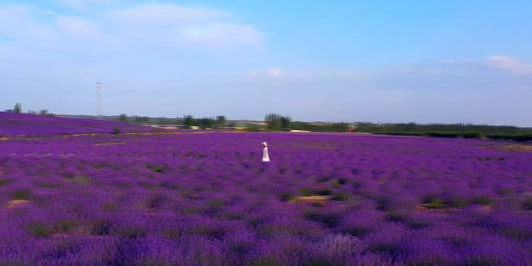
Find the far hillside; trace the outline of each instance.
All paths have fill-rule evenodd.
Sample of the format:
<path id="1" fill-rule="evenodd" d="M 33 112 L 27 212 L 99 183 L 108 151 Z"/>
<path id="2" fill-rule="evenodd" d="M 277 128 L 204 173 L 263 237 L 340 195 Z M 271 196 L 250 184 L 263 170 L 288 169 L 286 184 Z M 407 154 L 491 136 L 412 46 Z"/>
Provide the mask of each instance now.
<path id="1" fill-rule="evenodd" d="M 37 136 L 46 135 L 69 134 L 94 133 L 112 133 L 116 134 L 126 132 L 145 132 L 159 130 L 149 127 L 117 121 L 102 120 L 94 119 L 79 119 L 44 115 L 22 114 L 4 112 L 0 112 L 0 135 L 14 135 Z"/>

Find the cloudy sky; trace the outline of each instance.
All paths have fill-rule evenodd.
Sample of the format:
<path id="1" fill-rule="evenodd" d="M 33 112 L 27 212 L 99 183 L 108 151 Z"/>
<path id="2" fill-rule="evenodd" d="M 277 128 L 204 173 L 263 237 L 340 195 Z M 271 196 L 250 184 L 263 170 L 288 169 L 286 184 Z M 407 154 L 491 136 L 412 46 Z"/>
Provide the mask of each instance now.
<path id="1" fill-rule="evenodd" d="M 532 1 L 483 1 L 479 0 L 413 1 L 349 1 L 221 0 L 179 1 L 103 0 L 0 0 L 0 110 L 7 109 L 20 101 L 26 110 L 47 109 L 55 113 L 95 114 L 95 81 L 104 82 L 103 113 L 176 117 L 184 115 L 209 116 L 224 114 L 230 118 L 262 119 L 265 113 L 276 112 L 289 115 L 295 120 L 401 122 L 481 123 L 532 126 Z"/>

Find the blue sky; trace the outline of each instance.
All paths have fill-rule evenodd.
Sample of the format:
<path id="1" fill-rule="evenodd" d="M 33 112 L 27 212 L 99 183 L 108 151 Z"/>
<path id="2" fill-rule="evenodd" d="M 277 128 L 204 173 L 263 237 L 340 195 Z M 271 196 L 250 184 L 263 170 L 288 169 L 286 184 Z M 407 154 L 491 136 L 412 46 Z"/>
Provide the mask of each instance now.
<path id="1" fill-rule="evenodd" d="M 0 4 L 0 109 L 11 108 L 15 102 L 21 102 L 24 108 L 33 110 L 48 109 L 55 113 L 90 114 L 95 112 L 95 81 L 104 81 L 103 113 L 177 117 L 183 115 L 208 116 L 224 114 L 230 118 L 261 119 L 267 112 L 277 112 L 291 116 L 295 120 L 399 122 L 481 123 L 532 126 L 532 1 L 285 1 L 278 0 L 260 1 L 167 1 L 83 0 L 17 1 L 4 0 Z"/>

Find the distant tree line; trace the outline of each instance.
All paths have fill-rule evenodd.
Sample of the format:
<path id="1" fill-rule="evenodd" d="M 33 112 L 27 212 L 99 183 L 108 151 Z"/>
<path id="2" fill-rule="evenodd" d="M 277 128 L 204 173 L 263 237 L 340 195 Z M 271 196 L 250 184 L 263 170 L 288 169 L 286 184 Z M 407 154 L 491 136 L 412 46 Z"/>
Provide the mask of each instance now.
<path id="1" fill-rule="evenodd" d="M 4 111 L 6 112 L 20 114 L 24 113 L 23 112 L 22 104 L 20 103 L 16 103 L 13 108 L 14 109 L 8 109 Z M 26 112 L 29 114 L 40 115 L 42 115 L 52 116 L 54 115 L 47 110 L 44 109 L 38 112 L 30 110 Z"/>
<path id="2" fill-rule="evenodd" d="M 294 121 L 288 116 L 275 113 L 269 113 L 265 115 L 263 123 L 255 122 L 246 122 L 240 123 L 239 129 L 243 129 L 249 131 L 280 131 L 299 130 L 317 132 L 353 132 L 394 135 L 426 136 L 450 138 L 481 138 L 502 139 L 524 141 L 532 140 L 532 128 L 526 128 L 511 126 L 500 126 L 465 124 L 428 124 L 406 123 L 374 123 L 366 122 L 350 123 L 340 122 L 334 123 Z M 173 119 L 169 118 L 153 118 L 121 115 L 118 120 L 143 124 L 174 125 L 187 129 L 196 128 L 206 129 L 237 128 L 234 122 L 228 123 L 225 116 L 218 116 L 215 118 L 195 118 L 189 115 Z"/>
<path id="3" fill-rule="evenodd" d="M 394 124 L 390 123 L 381 124 L 371 123 L 356 123 L 356 132 L 364 132 L 377 134 L 398 135 L 404 135 L 425 136 L 451 138 L 479 138 L 502 139 L 522 141 L 528 141 L 532 140 L 532 128 L 527 128 L 511 126 L 473 125 L 475 124 L 427 124 L 405 123 L 398 123 Z"/>
<path id="4" fill-rule="evenodd" d="M 172 125 L 187 129 L 195 128 L 195 127 L 203 129 L 219 129 L 227 127 L 229 125 L 225 116 L 221 115 L 213 118 L 209 117 L 201 118 L 195 118 L 191 115 L 186 115 L 182 117 L 172 118 L 152 118 L 144 116 L 132 116 L 130 117 L 125 114 L 121 114 L 118 118 L 119 121 L 140 124 L 162 125 L 166 125 L 170 126 Z"/>
<path id="5" fill-rule="evenodd" d="M 279 114 L 274 113 L 270 113 L 266 115 L 264 120 L 266 124 L 266 130 L 277 131 L 289 130 L 290 128 L 291 122 L 291 118 L 288 116 L 283 116 Z"/>
<path id="6" fill-rule="evenodd" d="M 378 134 L 395 135 L 425 136 L 451 138 L 482 138 L 499 139 L 523 141 L 532 141 L 532 128 L 509 126 L 477 125 L 471 124 L 428 124 L 406 123 L 372 123 L 368 122 L 348 123 L 343 122 L 333 123 L 292 121 L 290 116 L 283 115 L 276 113 L 267 113 L 263 122 L 257 121 L 240 122 L 238 121 L 228 121 L 225 116 L 221 115 L 214 117 L 210 117 L 196 118 L 191 115 L 186 115 L 182 117 L 172 118 L 161 117 L 155 118 L 144 116 L 130 116 L 123 114 L 117 117 L 108 117 L 124 122 L 155 125 L 172 126 L 188 129 L 198 128 L 203 129 L 243 129 L 249 131 L 280 131 L 299 130 L 317 132 L 356 132 Z M 23 113 L 22 103 L 16 103 L 13 109 L 6 110 L 6 112 L 19 113 Z M 54 115 L 47 110 L 42 110 L 38 112 L 32 111 L 27 111 L 31 114 L 48 115 Z"/>
<path id="7" fill-rule="evenodd" d="M 195 118 L 191 115 L 187 115 L 183 117 L 183 120 L 182 124 L 184 128 L 188 129 L 196 127 L 203 129 L 207 129 L 209 128 L 214 129 L 218 129 L 225 128 L 227 125 L 227 120 L 225 116 L 218 116 L 214 118 L 207 117 L 205 118 Z"/>

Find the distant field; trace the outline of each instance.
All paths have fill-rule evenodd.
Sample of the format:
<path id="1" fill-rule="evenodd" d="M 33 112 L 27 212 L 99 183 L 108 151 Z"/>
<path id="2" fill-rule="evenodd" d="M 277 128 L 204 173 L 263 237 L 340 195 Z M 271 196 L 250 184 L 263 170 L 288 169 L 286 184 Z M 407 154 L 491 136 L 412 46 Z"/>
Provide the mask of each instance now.
<path id="1" fill-rule="evenodd" d="M 39 115 L 19 114 L 0 112 L 0 137 L 3 135 L 16 135 L 37 136 L 50 135 L 69 134 L 92 133 L 112 133 L 116 128 L 123 132 L 139 132 L 154 131 L 153 128 L 136 125 L 122 122 L 91 119 L 79 119 L 59 117 Z"/>
<path id="2" fill-rule="evenodd" d="M 7 138 L 0 141 L 0 265 L 240 265 L 271 266 L 314 265 L 452 265 L 523 266 L 532 264 L 532 158 L 531 145 L 472 139 L 454 139 L 311 133 L 188 133 L 141 135 L 109 134 L 117 124 L 93 125 L 102 122 L 68 120 L 60 131 L 46 123 L 30 125 L 19 121 L 19 130 L 0 128 L 5 133 L 29 134 L 42 126 L 47 138 Z M 106 134 L 56 138 L 53 133 L 81 133 L 87 124 L 95 127 L 90 130 Z M 262 141 L 270 143 L 271 164 L 260 163 Z M 120 125 L 123 130 L 144 131 L 149 129 Z M 0 116 L 0 126 L 7 122 Z"/>

